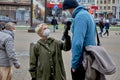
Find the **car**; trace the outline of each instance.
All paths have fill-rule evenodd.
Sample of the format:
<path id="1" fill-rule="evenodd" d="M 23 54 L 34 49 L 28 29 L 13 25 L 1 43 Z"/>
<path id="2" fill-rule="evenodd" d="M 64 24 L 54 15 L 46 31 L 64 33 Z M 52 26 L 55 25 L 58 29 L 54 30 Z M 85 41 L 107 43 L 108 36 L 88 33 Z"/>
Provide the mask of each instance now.
<path id="1" fill-rule="evenodd" d="M 117 23 L 116 18 L 113 18 L 109 19 L 111 25 L 116 25 Z"/>
<path id="2" fill-rule="evenodd" d="M 120 19 L 116 19 L 116 25 L 119 26 L 120 26 Z"/>
<path id="3" fill-rule="evenodd" d="M 6 16 L 0 15 L 0 22 L 5 22 L 5 23 L 9 22 L 13 22 L 13 23 L 17 24 L 17 21 L 13 19 Z"/>

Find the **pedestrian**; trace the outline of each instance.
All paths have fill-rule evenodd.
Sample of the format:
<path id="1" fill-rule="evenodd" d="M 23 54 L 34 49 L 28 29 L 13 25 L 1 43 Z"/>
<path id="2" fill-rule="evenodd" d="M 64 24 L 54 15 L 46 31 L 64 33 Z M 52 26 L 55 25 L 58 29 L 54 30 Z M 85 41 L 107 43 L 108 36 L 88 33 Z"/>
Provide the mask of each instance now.
<path id="1" fill-rule="evenodd" d="M 14 40 L 14 36 L 15 24 L 11 22 L 8 22 L 7 24 L 6 22 L 5 29 L 2 31 L 10 35 L 10 37 L 11 35 Z"/>
<path id="2" fill-rule="evenodd" d="M 33 49 L 33 53 L 30 54 L 30 70 L 29 70 L 31 74 L 32 80 L 66 80 L 66 76 L 63 62 L 62 55 L 62 50 L 67 51 L 71 49 L 71 43 L 70 36 L 67 34 L 65 34 L 65 42 L 57 40 L 51 37 L 49 37 L 50 33 L 50 30 L 48 29 L 48 25 L 44 23 L 42 23 L 37 26 L 35 30 L 37 33 L 41 38 L 41 39 L 37 41 L 38 42 L 34 45 Z"/>
<path id="3" fill-rule="evenodd" d="M 20 64 L 17 58 L 16 59 L 16 55 L 14 49 L 14 41 L 12 37 L 8 34 L 2 31 L 2 27 L 0 25 L 0 80 L 11 80 L 12 74 L 12 65 L 16 66 L 14 67 L 18 69 L 19 67 L 20 69 Z"/>
<path id="4" fill-rule="evenodd" d="M 100 37 L 102 37 L 104 26 L 104 22 L 102 17 L 101 20 L 99 22 L 100 34 L 99 32 Z"/>
<path id="5" fill-rule="evenodd" d="M 72 63 L 71 61 L 72 65 L 71 70 L 72 76 L 72 80 L 84 80 L 85 76 L 85 71 L 82 64 L 83 58 L 83 51 L 84 47 L 91 45 L 96 45 L 96 39 L 95 41 L 96 31 L 95 24 L 94 20 L 92 16 L 87 10 L 84 6 L 78 4 L 76 0 L 64 0 L 63 5 L 63 10 L 67 12 L 67 13 L 72 15 L 73 20 L 72 21 L 71 29 L 72 33 Z"/>
<path id="6" fill-rule="evenodd" d="M 0 22 L 0 23 L 2 26 L 2 30 L 6 29 L 5 28 L 5 26 L 6 22 Z"/>
<path id="7" fill-rule="evenodd" d="M 58 23 L 56 18 L 53 16 L 53 18 L 51 22 L 51 23 L 53 26 L 53 32 L 55 32 L 58 27 Z"/>
<path id="8" fill-rule="evenodd" d="M 108 19 L 106 19 L 105 26 L 105 30 L 106 30 L 104 34 L 103 35 L 107 34 L 108 37 L 109 35 L 109 30 L 110 24 Z"/>

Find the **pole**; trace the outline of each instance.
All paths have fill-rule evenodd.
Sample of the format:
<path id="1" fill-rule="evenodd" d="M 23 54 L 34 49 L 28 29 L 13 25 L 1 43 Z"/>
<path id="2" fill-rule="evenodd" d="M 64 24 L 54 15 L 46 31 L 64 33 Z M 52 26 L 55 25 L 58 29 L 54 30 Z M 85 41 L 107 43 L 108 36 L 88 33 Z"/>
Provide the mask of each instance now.
<path id="1" fill-rule="evenodd" d="M 47 11 L 46 13 L 47 7 L 46 8 L 47 3 L 47 0 L 45 0 L 45 12 L 44 23 L 46 22 L 46 18 L 47 14 L 46 16 Z"/>
<path id="2" fill-rule="evenodd" d="M 29 27 L 28 32 L 35 32 L 35 27 L 33 25 L 33 18 L 32 20 L 33 16 L 33 0 L 31 0 L 30 11 L 30 29 Z"/>
<path id="3" fill-rule="evenodd" d="M 31 15 L 30 19 L 31 23 L 30 25 L 32 28 L 33 24 L 33 20 L 32 22 L 33 14 L 33 0 L 31 0 L 31 12 L 30 17 Z"/>

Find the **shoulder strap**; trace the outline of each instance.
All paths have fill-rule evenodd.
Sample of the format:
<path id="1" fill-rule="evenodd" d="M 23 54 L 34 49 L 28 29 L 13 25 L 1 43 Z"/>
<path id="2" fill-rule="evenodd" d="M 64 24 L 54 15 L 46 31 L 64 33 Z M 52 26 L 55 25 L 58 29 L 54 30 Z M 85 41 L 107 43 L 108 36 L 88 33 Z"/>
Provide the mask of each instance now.
<path id="1" fill-rule="evenodd" d="M 100 42 L 99 36 L 97 31 L 97 27 L 96 29 L 96 33 L 97 37 L 97 44 L 99 47 L 101 43 Z"/>

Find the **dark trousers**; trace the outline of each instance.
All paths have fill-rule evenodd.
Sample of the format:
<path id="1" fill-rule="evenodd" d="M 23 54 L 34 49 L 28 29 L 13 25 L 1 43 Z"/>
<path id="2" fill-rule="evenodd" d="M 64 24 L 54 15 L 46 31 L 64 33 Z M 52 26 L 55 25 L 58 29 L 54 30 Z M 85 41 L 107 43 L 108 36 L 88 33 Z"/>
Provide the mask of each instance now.
<path id="1" fill-rule="evenodd" d="M 72 72 L 72 68 L 71 70 L 72 80 L 84 80 L 85 76 L 85 71 L 82 65 L 79 66 L 81 67 L 79 67 L 74 71 L 76 72 Z"/>
<path id="2" fill-rule="evenodd" d="M 103 35 L 107 34 L 108 37 L 109 35 L 109 31 L 107 29 L 106 31 Z"/>

